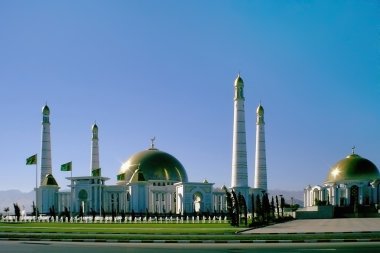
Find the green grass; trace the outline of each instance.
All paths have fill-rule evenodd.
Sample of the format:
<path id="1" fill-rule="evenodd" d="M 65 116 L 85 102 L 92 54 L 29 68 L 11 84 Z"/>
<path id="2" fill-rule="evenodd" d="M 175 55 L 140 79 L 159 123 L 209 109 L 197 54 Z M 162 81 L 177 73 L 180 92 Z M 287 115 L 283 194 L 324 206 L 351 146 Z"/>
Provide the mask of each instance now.
<path id="1" fill-rule="evenodd" d="M 22 232 L 33 233 L 91 233 L 114 234 L 193 234 L 235 234 L 235 232 L 239 231 L 243 228 L 236 228 L 232 227 L 228 224 L 194 224 L 190 223 L 178 224 L 153 223 L 149 224 L 136 223 L 122 224 L 116 224 L 108 223 L 110 224 L 88 223 L 48 223 L 0 223 L 0 231 L 18 233 Z"/>
<path id="2" fill-rule="evenodd" d="M 154 223 L 150 224 L 133 223 L 125 224 L 106 224 L 50 223 L 0 223 L 0 238 L 22 238 L 35 240 L 46 239 L 54 240 L 67 239 L 85 240 L 86 239 L 109 240 L 193 240 L 217 240 L 221 241 L 234 240 L 244 240 L 248 241 L 257 240 L 297 240 L 301 241 L 306 240 L 353 239 L 365 239 L 380 240 L 380 232 L 372 233 L 339 233 L 317 234 L 239 234 L 235 233 L 245 228 L 236 228 L 232 227 L 228 224 L 171 224 L 158 224 Z"/>

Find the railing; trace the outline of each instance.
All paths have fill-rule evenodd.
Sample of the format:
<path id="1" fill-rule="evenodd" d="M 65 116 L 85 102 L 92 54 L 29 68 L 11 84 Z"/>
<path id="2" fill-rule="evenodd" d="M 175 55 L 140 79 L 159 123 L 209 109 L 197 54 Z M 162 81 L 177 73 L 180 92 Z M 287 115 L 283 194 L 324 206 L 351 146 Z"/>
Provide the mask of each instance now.
<path id="1" fill-rule="evenodd" d="M 204 223 L 228 223 L 227 217 L 217 216 L 211 217 L 201 216 L 187 216 L 186 218 L 182 217 L 139 217 L 125 216 L 124 221 L 122 216 L 107 216 L 104 218 L 101 216 L 95 216 L 95 219 L 91 216 L 75 217 L 70 218 L 61 216 L 61 217 L 56 216 L 56 218 L 49 216 L 42 215 L 37 218 L 37 220 L 35 216 L 21 216 L 18 222 L 16 216 L 9 215 L 0 218 L 0 222 L 9 223 L 21 222 L 32 223 L 97 223 L 137 223 L 177 223 L 197 223 L 195 224 Z"/>

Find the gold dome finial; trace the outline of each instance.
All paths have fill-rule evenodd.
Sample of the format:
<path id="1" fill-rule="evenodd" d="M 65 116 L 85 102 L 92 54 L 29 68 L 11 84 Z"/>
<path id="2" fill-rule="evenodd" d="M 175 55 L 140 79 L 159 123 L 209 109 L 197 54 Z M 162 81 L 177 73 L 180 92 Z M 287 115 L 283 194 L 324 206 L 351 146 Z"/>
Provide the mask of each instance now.
<path id="1" fill-rule="evenodd" d="M 155 149 L 154 143 L 156 138 L 155 136 L 149 140 L 151 140 L 151 149 Z"/>

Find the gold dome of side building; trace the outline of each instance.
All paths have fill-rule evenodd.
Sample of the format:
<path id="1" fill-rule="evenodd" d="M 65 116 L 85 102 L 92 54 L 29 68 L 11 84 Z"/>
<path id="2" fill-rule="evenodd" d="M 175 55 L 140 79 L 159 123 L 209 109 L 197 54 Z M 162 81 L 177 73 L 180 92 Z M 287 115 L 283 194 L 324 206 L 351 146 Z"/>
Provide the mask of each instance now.
<path id="1" fill-rule="evenodd" d="M 156 180 L 158 181 L 179 182 L 188 182 L 188 179 L 186 171 L 181 163 L 173 156 L 165 152 L 159 150 L 155 148 L 150 148 L 150 149 L 139 152 L 131 156 L 121 167 L 118 175 L 124 174 L 124 180 L 118 180 L 119 183 L 123 182 L 132 183 L 132 182 Z"/>
<path id="2" fill-rule="evenodd" d="M 356 154 L 350 154 L 345 158 L 339 161 L 333 166 L 330 169 L 327 176 L 326 183 L 334 183 L 347 181 L 362 180 L 374 180 L 380 178 L 380 174 L 377 167 L 371 161 L 360 156 Z"/>

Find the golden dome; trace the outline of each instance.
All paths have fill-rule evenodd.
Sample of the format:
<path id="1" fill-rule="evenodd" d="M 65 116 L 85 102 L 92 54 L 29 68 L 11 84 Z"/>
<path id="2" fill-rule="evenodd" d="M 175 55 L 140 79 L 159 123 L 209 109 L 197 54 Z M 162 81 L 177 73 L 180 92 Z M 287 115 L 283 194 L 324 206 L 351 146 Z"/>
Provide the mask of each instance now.
<path id="1" fill-rule="evenodd" d="M 137 153 L 131 156 L 121 167 L 118 175 L 124 174 L 124 180 L 120 180 L 118 181 L 133 182 L 155 180 L 161 180 L 175 182 L 187 182 L 188 180 L 187 174 L 182 164 L 173 156 L 165 152 L 159 150 L 155 148 L 150 148 L 150 149 L 143 151 Z"/>
<path id="2" fill-rule="evenodd" d="M 235 80 L 235 86 L 242 85 L 244 84 L 243 80 L 240 75 L 240 73 Z"/>
<path id="3" fill-rule="evenodd" d="M 341 160 L 331 167 L 327 176 L 326 183 L 334 183 L 343 181 L 356 180 L 374 180 L 380 178 L 379 172 L 376 166 L 370 161 L 356 154 L 352 154 Z"/>
<path id="4" fill-rule="evenodd" d="M 52 174 L 47 174 L 41 184 L 43 186 L 58 186 L 58 185 L 55 179 Z"/>
<path id="5" fill-rule="evenodd" d="M 50 114 L 50 110 L 48 106 L 46 104 L 42 109 L 42 113 L 45 115 L 49 115 Z"/>
<path id="6" fill-rule="evenodd" d="M 264 109 L 261 104 L 258 106 L 256 113 L 260 116 L 263 116 L 264 114 Z"/>

